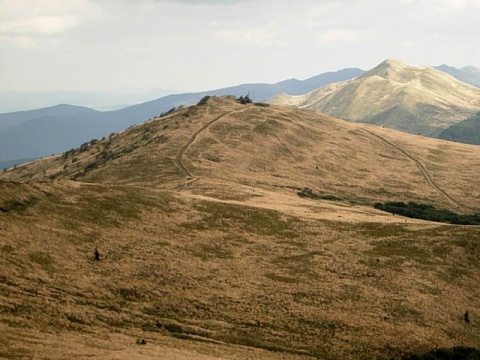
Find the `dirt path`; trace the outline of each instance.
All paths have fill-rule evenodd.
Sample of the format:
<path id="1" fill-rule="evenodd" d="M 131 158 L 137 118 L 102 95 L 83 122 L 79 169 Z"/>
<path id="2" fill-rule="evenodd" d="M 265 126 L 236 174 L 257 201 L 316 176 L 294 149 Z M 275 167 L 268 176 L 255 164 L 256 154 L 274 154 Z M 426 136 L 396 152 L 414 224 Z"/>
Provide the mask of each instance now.
<path id="1" fill-rule="evenodd" d="M 456 207 L 471 210 L 473 210 L 459 203 L 449 195 L 442 189 L 437 185 L 436 185 L 431 176 L 421 162 L 401 148 L 383 137 L 367 129 L 363 128 L 363 130 L 367 132 L 381 140 L 381 141 L 394 148 L 400 152 L 414 162 L 419 170 L 420 170 L 423 176 L 430 186 L 431 186 L 438 192 L 448 201 Z"/>
<path id="2" fill-rule="evenodd" d="M 183 159 L 184 154 L 192 144 L 196 140 L 197 136 L 206 130 L 212 125 L 227 116 L 245 111 L 248 107 L 241 110 L 236 110 L 225 113 L 215 118 L 203 126 L 193 134 L 186 144 L 182 147 L 180 149 L 176 155 L 174 161 L 177 167 L 180 168 L 184 175 L 187 179 L 187 183 L 177 190 L 182 190 L 191 183 L 196 180 L 184 164 Z"/>

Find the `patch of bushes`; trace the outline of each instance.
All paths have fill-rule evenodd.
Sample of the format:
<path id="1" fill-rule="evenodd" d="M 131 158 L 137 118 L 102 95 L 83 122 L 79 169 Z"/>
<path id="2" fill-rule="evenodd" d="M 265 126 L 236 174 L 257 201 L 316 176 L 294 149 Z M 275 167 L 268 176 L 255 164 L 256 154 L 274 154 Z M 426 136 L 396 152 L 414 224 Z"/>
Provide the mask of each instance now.
<path id="1" fill-rule="evenodd" d="M 480 351 L 476 349 L 467 347 L 459 346 L 461 347 L 454 347 L 450 349 L 438 349 L 430 351 L 425 353 L 419 354 L 409 354 L 402 357 L 402 360 L 480 360 Z"/>
<path id="2" fill-rule="evenodd" d="M 313 192 L 313 190 L 307 187 L 306 187 L 301 190 L 301 191 L 297 192 L 297 195 L 303 198 L 309 198 L 315 200 L 323 200 L 338 201 L 342 200 L 342 199 L 334 195 L 326 194 L 321 194 Z"/>
<path id="3" fill-rule="evenodd" d="M 205 105 L 211 97 L 207 95 L 208 96 L 204 96 L 197 104 L 198 105 Z"/>
<path id="4" fill-rule="evenodd" d="M 168 115 L 172 113 L 176 110 L 178 109 L 175 107 L 174 107 L 169 110 L 160 114 L 160 117 L 163 117 Z"/>
<path id="5" fill-rule="evenodd" d="M 269 107 L 270 105 L 271 104 L 261 102 L 258 102 L 254 103 L 254 105 L 262 107 Z"/>
<path id="6" fill-rule="evenodd" d="M 180 326 L 176 324 L 165 324 L 164 326 L 165 330 L 166 330 L 172 333 L 182 333 L 184 332 L 181 326 Z"/>
<path id="7" fill-rule="evenodd" d="M 6 213 L 12 211 L 24 211 L 24 210 L 38 202 L 38 199 L 34 198 L 35 197 L 31 197 L 23 201 L 15 200 L 8 200 L 2 205 L 0 205 L 0 212 L 4 212 Z"/>
<path id="8" fill-rule="evenodd" d="M 96 168 L 97 168 L 98 164 L 94 161 L 92 162 L 91 162 L 85 166 L 84 171 L 86 173 Z"/>
<path id="9" fill-rule="evenodd" d="M 458 214 L 446 209 L 436 209 L 433 205 L 422 204 L 411 201 L 407 203 L 401 202 L 395 202 L 375 203 L 374 207 L 377 209 L 407 217 L 431 221 L 463 225 L 480 225 L 480 213 L 465 215 Z"/>
<path id="10" fill-rule="evenodd" d="M 74 155 L 76 151 L 75 149 L 71 149 L 63 153 L 63 158 L 68 159 L 66 158 L 70 158 L 69 157 Z"/>
<path id="11" fill-rule="evenodd" d="M 80 146 L 79 150 L 80 152 L 84 152 L 88 150 L 89 146 L 89 143 L 87 142 L 85 143 L 84 143 Z"/>

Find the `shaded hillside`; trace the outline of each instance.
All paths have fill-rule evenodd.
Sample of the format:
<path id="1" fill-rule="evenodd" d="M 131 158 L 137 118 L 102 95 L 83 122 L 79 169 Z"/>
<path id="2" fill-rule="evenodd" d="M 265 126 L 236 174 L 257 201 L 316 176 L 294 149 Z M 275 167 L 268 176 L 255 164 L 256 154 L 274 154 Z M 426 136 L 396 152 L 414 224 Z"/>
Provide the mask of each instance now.
<path id="1" fill-rule="evenodd" d="M 344 69 L 337 72 L 331 72 L 323 74 L 304 80 L 293 79 L 275 84 L 248 84 L 196 93 L 190 93 L 170 95 L 151 101 L 114 111 L 100 112 L 86 108 L 64 105 L 41 109 L 0 115 L 0 162 L 14 161 L 14 163 L 21 163 L 16 159 L 31 158 L 37 158 L 68 150 L 92 139 L 107 136 L 112 132 L 116 132 L 161 114 L 175 107 L 197 103 L 202 98 L 207 95 L 213 96 L 230 95 L 240 96 L 249 93 L 256 101 L 261 101 L 282 92 L 294 94 L 307 92 L 331 82 L 345 80 L 359 75 L 364 72 L 359 69 Z"/>
<path id="2" fill-rule="evenodd" d="M 480 69 L 472 66 L 469 66 L 461 68 L 456 68 L 443 64 L 434 68 L 445 72 L 451 75 L 457 79 L 461 81 L 472 85 L 480 88 Z"/>
<path id="3" fill-rule="evenodd" d="M 290 79 L 275 84 L 273 84 L 284 88 L 284 90 L 275 92 L 278 93 L 282 92 L 292 95 L 301 95 L 331 83 L 334 83 L 348 80 L 362 75 L 364 71 L 357 68 L 348 68 L 333 72 L 329 72 L 321 74 L 305 80 Z M 272 96 L 264 96 L 261 100 L 265 100 Z"/>
<path id="4" fill-rule="evenodd" d="M 397 60 L 389 59 L 355 79 L 325 86 L 302 96 L 289 96 L 284 94 L 271 98 L 269 103 L 312 109 L 335 117 L 358 122 L 371 123 L 388 127 L 411 133 L 435 137 L 451 125 L 462 121 L 476 112 L 480 109 L 480 90 L 457 80 L 444 72 L 430 68 L 415 67 L 403 64 Z"/>
<path id="5" fill-rule="evenodd" d="M 96 111 L 85 107 L 74 106 L 70 105 L 59 105 L 31 111 L 23 111 L 6 114 L 0 114 L 0 132 L 37 118 L 48 117 L 70 117 L 90 115 L 97 113 Z"/>
<path id="6" fill-rule="evenodd" d="M 0 337 L 0 357 L 144 359 L 164 357 L 180 359 L 340 359 L 399 358 L 404 354 L 457 345 L 478 348 L 478 285 L 479 228 L 436 224 L 392 215 L 373 208 L 373 202 L 388 199 L 417 200 L 467 213 L 480 202 L 476 170 L 480 164 L 480 155 L 474 146 L 418 137 L 368 125 L 348 123 L 309 111 L 270 106 L 242 105 L 229 98 L 213 98 L 198 106 L 186 108 L 61 154 L 2 173 L 0 183 Z M 299 197 L 298 192 L 306 187 L 322 197 Z M 462 317 L 468 308 L 472 321 L 467 329 Z M 101 260 L 93 259 L 97 247 Z"/>
<path id="7" fill-rule="evenodd" d="M 476 115 L 470 118 L 452 126 L 442 132 L 438 137 L 442 139 L 458 142 L 470 144 L 480 145 L 480 113 L 477 113 Z"/>

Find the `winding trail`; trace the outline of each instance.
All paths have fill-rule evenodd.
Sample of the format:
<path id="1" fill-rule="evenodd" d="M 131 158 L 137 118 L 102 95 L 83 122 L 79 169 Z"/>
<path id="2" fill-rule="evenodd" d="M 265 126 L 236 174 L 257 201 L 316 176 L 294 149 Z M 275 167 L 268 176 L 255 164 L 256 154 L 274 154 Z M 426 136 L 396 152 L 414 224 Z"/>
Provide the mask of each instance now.
<path id="1" fill-rule="evenodd" d="M 174 161 L 176 165 L 182 172 L 187 179 L 187 183 L 182 186 L 178 189 L 179 191 L 185 188 L 190 184 L 196 180 L 191 173 L 183 163 L 183 157 L 185 153 L 195 140 L 196 140 L 197 136 L 206 130 L 212 125 L 225 117 L 233 114 L 242 112 L 248 109 L 249 107 L 248 105 L 246 108 L 239 110 L 234 110 L 223 114 L 215 118 L 203 126 L 193 134 L 185 145 L 180 148 L 175 157 Z"/>
<path id="2" fill-rule="evenodd" d="M 419 170 L 420 170 L 423 176 L 430 186 L 434 188 L 438 192 L 447 200 L 453 205 L 459 208 L 467 209 L 472 211 L 472 209 L 463 205 L 459 203 L 442 189 L 437 185 L 436 185 L 431 176 L 421 162 L 401 148 L 383 137 L 369 130 L 362 128 L 365 131 L 369 133 L 379 139 L 383 142 L 397 150 L 414 162 Z"/>

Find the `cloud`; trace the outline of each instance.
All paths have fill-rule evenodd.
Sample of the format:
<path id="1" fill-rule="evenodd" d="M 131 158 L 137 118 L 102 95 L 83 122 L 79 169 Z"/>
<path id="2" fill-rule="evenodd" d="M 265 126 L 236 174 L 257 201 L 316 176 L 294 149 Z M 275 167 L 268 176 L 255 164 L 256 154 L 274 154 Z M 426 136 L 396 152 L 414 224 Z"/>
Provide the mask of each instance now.
<path id="1" fill-rule="evenodd" d="M 420 16 L 428 15 L 432 16 L 432 14 L 446 15 L 455 16 L 460 13 L 464 13 L 472 9 L 480 7 L 480 0 L 402 0 L 401 2 L 410 9 L 413 14 L 418 13 L 422 15 Z"/>
<path id="2" fill-rule="evenodd" d="M 250 2 L 253 0 L 166 0 L 168 1 L 181 3 L 193 5 L 230 5 L 245 2 Z"/>
<path id="3" fill-rule="evenodd" d="M 67 16 L 37 16 L 29 18 L 16 18 L 6 22 L 2 22 L 0 25 L 0 32 L 4 34 L 20 35 L 31 34 L 35 34 L 46 35 L 58 33 L 65 31 L 73 27 L 77 24 L 77 19 L 72 16 Z"/>
<path id="4" fill-rule="evenodd" d="M 259 29 L 251 30 L 253 29 L 237 30 L 219 30 L 215 32 L 216 37 L 230 44 L 242 44 L 254 46 L 259 47 L 285 47 L 289 44 L 284 40 L 282 40 L 277 32 L 273 29 L 264 28 L 266 29 Z"/>
<path id="5" fill-rule="evenodd" d="M 351 43 L 354 42 L 360 42 L 369 40 L 371 37 L 371 32 L 364 30 L 358 30 L 336 29 L 329 29 L 319 33 L 316 37 L 317 43 L 324 44 L 332 43 L 347 42 Z"/>
<path id="6" fill-rule="evenodd" d="M 70 0 L 66 1 L 58 0 L 0 0 L 0 7 L 2 11 L 0 14 L 0 36 L 4 39 L 21 47 L 35 47 L 40 37 L 50 36 L 68 31 L 98 12 L 98 7 L 94 5 L 87 0 Z"/>

